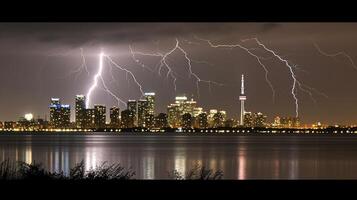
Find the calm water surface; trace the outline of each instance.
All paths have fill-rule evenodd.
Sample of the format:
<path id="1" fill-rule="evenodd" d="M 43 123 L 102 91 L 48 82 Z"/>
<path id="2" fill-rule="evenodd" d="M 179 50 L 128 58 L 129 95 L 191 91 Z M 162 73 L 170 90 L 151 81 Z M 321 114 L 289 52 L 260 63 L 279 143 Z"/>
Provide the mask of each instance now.
<path id="1" fill-rule="evenodd" d="M 223 169 L 225 179 L 357 179 L 357 137 L 307 136 L 188 136 L 125 136 L 103 135 L 54 135 L 30 136 L 0 135 L 0 161 L 7 159 L 30 163 L 34 161 L 43 163 L 46 168 L 52 171 L 63 171 L 69 174 L 69 169 L 82 160 L 84 160 L 87 169 L 93 168 L 105 161 L 109 163 L 120 163 L 124 167 L 133 169 L 136 173 L 135 179 L 167 179 L 170 171 L 176 170 L 185 173 L 199 164 L 215 170 Z"/>

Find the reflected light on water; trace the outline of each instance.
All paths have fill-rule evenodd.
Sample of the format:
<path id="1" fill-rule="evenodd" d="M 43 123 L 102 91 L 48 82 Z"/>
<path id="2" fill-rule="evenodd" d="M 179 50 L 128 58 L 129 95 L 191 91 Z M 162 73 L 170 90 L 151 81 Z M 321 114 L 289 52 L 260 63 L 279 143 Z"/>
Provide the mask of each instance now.
<path id="1" fill-rule="evenodd" d="M 238 180 L 243 180 L 247 178 L 246 175 L 246 154 L 245 150 L 247 150 L 243 147 L 239 148 L 238 149 L 238 156 L 239 154 L 238 159 Z"/>
<path id="2" fill-rule="evenodd" d="M 144 179 L 154 179 L 155 177 L 155 160 L 153 155 L 148 155 L 148 156 L 144 158 L 143 163 L 143 171 Z"/>
<path id="3" fill-rule="evenodd" d="M 88 148 L 85 152 L 85 167 L 86 171 L 91 170 L 89 169 L 94 169 L 98 166 L 97 163 L 97 154 L 96 150 L 92 148 Z"/>
<path id="4" fill-rule="evenodd" d="M 183 175 L 187 174 L 186 173 L 186 156 L 179 155 L 175 155 L 174 162 L 174 169 L 181 173 Z"/>
<path id="5" fill-rule="evenodd" d="M 27 146 L 29 147 L 26 147 L 25 154 L 25 161 L 24 162 L 28 163 L 26 164 L 31 164 L 32 162 L 32 151 L 31 146 Z"/>

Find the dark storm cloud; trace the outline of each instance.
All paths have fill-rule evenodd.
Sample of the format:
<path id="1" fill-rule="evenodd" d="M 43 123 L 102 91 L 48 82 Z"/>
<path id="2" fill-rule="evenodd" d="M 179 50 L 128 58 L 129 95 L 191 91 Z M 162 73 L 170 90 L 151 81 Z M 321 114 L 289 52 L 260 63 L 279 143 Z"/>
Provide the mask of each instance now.
<path id="1" fill-rule="evenodd" d="M 276 29 L 282 26 L 283 26 L 283 24 L 273 23 L 268 23 L 261 25 L 262 26 L 261 31 L 263 33 L 270 31 L 274 29 Z"/>
<path id="2" fill-rule="evenodd" d="M 231 23 L 193 23 L 189 24 L 183 23 L 156 23 L 152 24 L 132 23 L 72 23 L 68 24 L 56 23 L 52 24 L 42 23 L 26 24 L 0 24 L 0 39 L 8 39 L 10 38 L 43 43 L 45 44 L 66 45 L 73 47 L 90 44 L 115 44 L 120 43 L 143 42 L 155 39 L 159 39 L 186 36 L 194 34 L 215 35 L 227 34 L 228 35 L 240 31 L 239 25 Z M 268 31 L 280 26 L 277 24 L 269 23 L 271 24 L 261 24 L 257 29 L 257 33 Z"/>

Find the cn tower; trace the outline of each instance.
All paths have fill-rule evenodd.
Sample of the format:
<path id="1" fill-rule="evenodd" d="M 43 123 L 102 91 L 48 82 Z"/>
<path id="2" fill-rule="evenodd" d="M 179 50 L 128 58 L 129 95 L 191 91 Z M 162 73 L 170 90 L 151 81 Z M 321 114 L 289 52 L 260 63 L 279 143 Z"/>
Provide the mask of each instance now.
<path id="1" fill-rule="evenodd" d="M 244 102 L 246 99 L 246 97 L 244 93 L 244 76 L 242 73 L 241 80 L 241 93 L 239 97 L 239 99 L 241 103 L 240 119 L 240 125 L 243 126 L 244 124 L 244 115 L 245 111 L 244 106 Z"/>

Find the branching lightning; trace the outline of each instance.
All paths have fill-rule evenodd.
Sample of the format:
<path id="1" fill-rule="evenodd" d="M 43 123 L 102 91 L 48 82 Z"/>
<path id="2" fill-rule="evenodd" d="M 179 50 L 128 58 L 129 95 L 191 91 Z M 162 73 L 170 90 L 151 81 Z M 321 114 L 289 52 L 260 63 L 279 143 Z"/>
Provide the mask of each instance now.
<path id="1" fill-rule="evenodd" d="M 288 67 L 291 77 L 293 80 L 292 88 L 291 89 L 291 93 L 294 99 L 295 103 L 295 109 L 296 117 L 299 117 L 299 100 L 297 96 L 296 85 L 298 86 L 300 90 L 308 94 L 315 103 L 316 101 L 313 96 L 311 90 L 312 90 L 323 96 L 327 97 L 327 95 L 321 92 L 318 92 L 316 89 L 306 85 L 307 84 L 303 84 L 297 77 L 294 71 L 294 70 L 296 67 L 295 65 L 291 65 L 288 60 L 283 58 L 279 55 L 273 50 L 267 47 L 256 38 L 250 38 L 252 39 L 248 39 L 242 40 L 243 42 L 249 40 L 253 40 L 260 46 L 264 49 L 272 54 L 282 62 L 284 63 L 286 67 Z"/>
<path id="2" fill-rule="evenodd" d="M 130 46 L 130 49 L 133 59 L 137 60 L 135 56 L 136 55 L 158 57 L 160 58 L 159 65 L 158 74 L 161 76 L 162 67 L 167 69 L 166 79 L 170 76 L 173 80 L 174 89 L 175 91 L 177 90 L 177 86 L 176 84 L 177 80 L 177 76 L 174 71 L 172 67 L 169 64 L 167 60 L 169 56 L 173 53 L 178 50 L 179 51 L 183 54 L 185 59 L 187 62 L 189 74 L 189 77 L 193 77 L 196 81 L 196 89 L 198 98 L 200 96 L 199 85 L 200 82 L 207 83 L 209 87 L 209 90 L 211 90 L 211 86 L 212 84 L 220 86 L 224 86 L 223 85 L 222 83 L 214 82 L 216 81 L 205 80 L 201 78 L 194 72 L 193 73 L 192 64 L 193 62 L 200 63 L 205 63 L 204 61 L 200 61 L 192 60 L 189 56 L 187 52 L 180 46 L 180 41 L 176 38 L 175 37 L 176 44 L 175 42 L 175 46 L 165 53 L 146 53 L 135 51 L 134 52 Z"/>
<path id="3" fill-rule="evenodd" d="M 319 53 L 325 56 L 335 58 L 338 56 L 342 56 L 348 59 L 350 63 L 353 67 L 353 68 L 357 70 L 357 67 L 354 62 L 350 55 L 349 56 L 346 52 L 342 51 L 335 53 L 327 53 L 321 50 L 322 49 L 318 46 L 316 42 L 313 42 L 314 47 L 316 48 Z"/>
<path id="4" fill-rule="evenodd" d="M 134 81 L 139 87 L 140 91 L 142 94 L 143 95 L 144 93 L 141 86 L 132 72 L 122 67 L 113 61 L 110 56 L 106 55 L 102 52 L 101 52 L 99 56 L 99 65 L 97 73 L 95 74 L 93 79 L 93 83 L 89 89 L 86 96 L 87 96 L 86 103 L 86 108 L 89 108 L 90 101 L 93 90 L 98 86 L 98 82 L 100 81 L 103 87 L 103 90 L 113 97 L 113 98 L 117 100 L 119 106 L 121 102 L 122 104 L 126 105 L 125 101 L 124 101 L 108 88 L 104 80 L 102 75 L 103 71 L 103 66 L 104 58 L 107 58 L 109 62 L 115 66 L 116 68 L 126 72 L 126 74 L 130 74 Z M 115 80 L 113 76 L 111 78 Z"/>
<path id="5" fill-rule="evenodd" d="M 91 95 L 94 89 L 97 87 L 98 83 L 98 77 L 99 79 L 102 75 L 103 67 L 103 60 L 104 54 L 102 51 L 99 56 L 99 65 L 98 70 L 94 77 L 93 82 L 93 83 L 89 89 L 86 96 L 87 96 L 86 101 L 86 108 L 89 108 L 90 100 Z"/>
<path id="6" fill-rule="evenodd" d="M 116 68 L 126 72 L 127 76 L 129 74 L 132 78 L 136 84 L 139 88 L 140 91 L 143 96 L 144 94 L 144 90 L 143 92 L 142 86 L 137 80 L 134 74 L 130 71 L 129 70 L 122 67 L 120 65 L 113 61 L 111 57 L 107 55 L 104 55 Z"/>
<path id="7" fill-rule="evenodd" d="M 207 42 L 208 43 L 210 47 L 217 48 L 230 48 L 232 49 L 237 47 L 245 51 L 250 55 L 254 57 L 258 62 L 265 72 L 265 79 L 267 83 L 271 89 L 272 93 L 272 98 L 274 102 L 275 100 L 275 90 L 271 82 L 268 77 L 268 74 L 269 72 L 267 68 L 262 62 L 262 58 L 253 53 L 251 49 L 245 47 L 239 44 L 214 44 L 209 40 L 200 38 L 196 36 L 195 37 L 196 39 Z"/>

